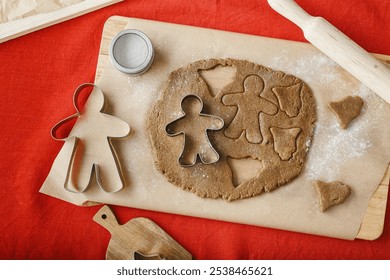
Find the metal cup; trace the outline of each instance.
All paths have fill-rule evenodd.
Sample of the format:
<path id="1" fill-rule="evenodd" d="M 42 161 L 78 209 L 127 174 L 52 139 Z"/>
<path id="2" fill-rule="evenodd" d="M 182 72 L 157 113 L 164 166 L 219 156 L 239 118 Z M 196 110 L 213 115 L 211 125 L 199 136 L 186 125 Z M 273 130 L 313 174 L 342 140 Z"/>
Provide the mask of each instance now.
<path id="1" fill-rule="evenodd" d="M 124 73 L 133 75 L 137 75 L 146 72 L 154 61 L 154 49 L 150 40 L 145 33 L 134 29 L 127 29 L 118 33 L 111 41 L 109 51 L 109 56 L 111 61 L 115 68 Z"/>

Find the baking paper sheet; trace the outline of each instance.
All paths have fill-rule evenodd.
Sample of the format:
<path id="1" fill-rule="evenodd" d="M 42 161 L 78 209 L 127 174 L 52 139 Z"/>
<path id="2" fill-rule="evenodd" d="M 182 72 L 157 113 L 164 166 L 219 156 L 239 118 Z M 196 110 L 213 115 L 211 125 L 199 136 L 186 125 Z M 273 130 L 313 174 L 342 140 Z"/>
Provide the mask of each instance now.
<path id="1" fill-rule="evenodd" d="M 94 182 L 85 193 L 70 193 L 63 188 L 71 146 L 66 142 L 55 160 L 51 170 L 40 192 L 80 205 L 95 203 L 105 203 L 254 225 L 348 239 L 354 239 L 359 229 L 369 201 L 379 184 L 388 166 L 390 157 L 390 137 L 390 106 L 382 100 L 311 45 L 307 44 L 170 24 L 131 19 L 127 27 L 138 29 L 146 33 L 153 42 L 156 52 L 155 60 L 150 70 L 142 75 L 134 77 L 119 73 L 109 62 L 97 83 L 105 94 L 109 106 L 106 112 L 125 120 L 131 126 L 131 134 L 126 138 L 114 142 L 122 167 L 127 184 L 123 190 L 115 194 L 104 193 Z M 162 88 L 171 71 L 194 61 L 202 59 L 227 57 L 248 60 L 298 77 L 307 83 L 314 93 L 317 103 L 317 124 L 305 168 L 296 180 L 270 193 L 265 193 L 257 197 L 231 202 L 202 198 L 169 183 L 154 167 L 153 153 L 146 130 L 146 121 L 152 105 L 158 99 Z M 320 212 L 318 199 L 313 184 L 314 180 L 330 181 L 339 180 L 352 187 L 352 194 L 343 204 L 332 208 L 324 213 Z M 328 108 L 328 103 L 350 95 L 360 95 L 365 102 L 361 116 L 346 130 L 340 129 L 334 116 Z"/>

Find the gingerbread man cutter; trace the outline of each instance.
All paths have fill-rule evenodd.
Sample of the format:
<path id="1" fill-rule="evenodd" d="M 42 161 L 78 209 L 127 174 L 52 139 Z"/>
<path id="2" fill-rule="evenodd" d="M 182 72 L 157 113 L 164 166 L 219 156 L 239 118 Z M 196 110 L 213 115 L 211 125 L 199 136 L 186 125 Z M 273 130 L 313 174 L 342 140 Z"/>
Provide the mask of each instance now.
<path id="1" fill-rule="evenodd" d="M 67 142 L 67 144 L 72 145 L 72 151 L 68 158 L 69 162 L 65 163 L 64 166 L 67 170 L 64 186 L 66 190 L 77 193 L 86 191 L 95 172 L 95 179 L 100 188 L 106 192 L 111 193 L 117 192 L 123 188 L 124 182 L 117 154 L 112 144 L 112 139 L 125 137 L 129 134 L 130 128 L 128 124 L 119 118 L 103 113 L 105 105 L 105 98 L 103 92 L 95 85 L 90 83 L 86 83 L 79 86 L 74 93 L 73 98 L 73 103 L 76 110 L 76 113 L 60 121 L 52 128 L 51 133 L 53 139 Z M 81 111 L 78 102 L 78 98 L 81 91 L 88 87 L 94 87 L 88 98 L 86 106 Z M 73 119 L 78 119 L 72 129 L 66 137 L 57 137 L 58 129 Z"/>
<path id="2" fill-rule="evenodd" d="M 218 162 L 219 158 L 219 154 L 213 147 L 209 139 L 207 132 L 209 129 L 214 131 L 221 130 L 224 126 L 224 120 L 221 118 L 216 116 L 203 113 L 202 112 L 204 104 L 201 98 L 195 94 L 188 94 L 181 99 L 181 108 L 182 116 L 171 122 L 165 126 L 165 131 L 168 136 L 174 137 L 180 135 L 184 135 L 184 142 L 181 154 L 178 159 L 178 162 L 181 167 L 190 167 L 195 165 L 198 158 L 198 156 L 203 164 L 212 164 Z"/>

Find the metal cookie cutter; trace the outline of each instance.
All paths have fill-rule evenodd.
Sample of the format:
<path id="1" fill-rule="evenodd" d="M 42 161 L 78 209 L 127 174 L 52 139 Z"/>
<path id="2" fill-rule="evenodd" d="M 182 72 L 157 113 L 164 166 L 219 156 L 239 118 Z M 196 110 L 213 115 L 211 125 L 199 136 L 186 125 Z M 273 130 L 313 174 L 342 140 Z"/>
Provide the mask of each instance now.
<path id="1" fill-rule="evenodd" d="M 105 98 L 103 92 L 95 85 L 91 83 L 86 83 L 79 86 L 74 93 L 73 98 L 73 103 L 76 110 L 76 113 L 62 120 L 55 125 L 50 132 L 53 139 L 67 142 L 72 148 L 69 158 L 64 186 L 66 190 L 76 193 L 81 193 L 86 191 L 91 180 L 94 171 L 97 183 L 104 192 L 113 193 L 122 189 L 124 184 L 118 157 L 111 141 L 112 138 L 121 138 L 127 136 L 130 131 L 130 127 L 127 123 L 116 117 L 102 113 L 105 103 Z M 81 111 L 77 102 L 79 94 L 87 87 L 94 87 L 88 99 L 89 108 Z M 72 119 L 78 119 L 67 137 L 57 137 L 57 132 L 59 128 Z M 105 178 L 101 178 L 101 171 L 105 173 Z M 101 125 L 100 121 L 106 122 L 104 126 Z M 83 186 L 80 186 L 80 181 L 83 181 Z M 92 102 L 90 100 L 93 95 Z"/>
<path id="2" fill-rule="evenodd" d="M 198 158 L 199 158 L 203 164 L 212 164 L 218 162 L 220 155 L 213 147 L 209 139 L 207 132 L 209 130 L 217 131 L 224 127 L 224 120 L 217 116 L 202 113 L 203 107 L 204 105 L 202 100 L 197 94 L 190 94 L 183 97 L 181 101 L 181 111 L 183 115 L 177 119 L 167 124 L 164 129 L 168 136 L 174 137 L 180 135 L 184 135 L 184 142 L 180 157 L 178 158 L 178 162 L 181 167 L 190 167 L 195 165 Z M 197 100 L 198 105 L 195 112 L 192 107 L 191 109 L 187 101 L 191 98 Z"/>
<path id="3" fill-rule="evenodd" d="M 145 33 L 134 29 L 127 29 L 118 33 L 111 41 L 109 49 L 109 56 L 111 61 L 115 68 L 124 73 L 134 75 L 141 74 L 148 70 L 152 64 L 154 59 L 154 49 L 152 43 Z"/>

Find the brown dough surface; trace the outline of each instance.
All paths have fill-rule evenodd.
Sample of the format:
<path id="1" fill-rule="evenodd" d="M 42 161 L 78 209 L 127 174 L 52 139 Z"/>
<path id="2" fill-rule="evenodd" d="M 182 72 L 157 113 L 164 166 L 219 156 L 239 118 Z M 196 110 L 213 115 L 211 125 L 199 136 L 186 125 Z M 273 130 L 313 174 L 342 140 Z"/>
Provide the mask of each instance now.
<path id="1" fill-rule="evenodd" d="M 209 59 L 192 63 L 171 73 L 158 100 L 150 111 L 147 127 L 154 153 L 156 168 L 173 184 L 203 197 L 231 200 L 255 196 L 275 189 L 286 184 L 298 176 L 303 168 L 316 121 L 316 107 L 315 100 L 308 86 L 300 79 L 247 61 L 230 59 Z M 181 101 L 187 94 L 195 94 L 201 98 L 204 104 L 203 113 L 219 117 L 224 120 L 224 127 L 218 131 L 209 131 L 207 135 L 211 144 L 219 154 L 220 160 L 213 164 L 203 164 L 199 159 L 192 167 L 181 167 L 177 160 L 183 150 L 185 133 L 171 138 L 165 131 L 165 126 L 182 115 Z M 263 163 L 263 168 L 253 177 L 234 187 L 233 174 L 227 160 L 228 156 L 237 160 L 251 158 Z M 235 78 L 216 93 L 212 94 L 209 86 L 199 73 L 202 71 L 211 70 L 219 66 L 235 68 Z"/>
<path id="2" fill-rule="evenodd" d="M 363 99 L 358 96 L 349 96 L 337 102 L 332 102 L 328 105 L 332 111 L 336 116 L 338 119 L 340 126 L 344 129 L 346 129 L 349 125 L 351 121 L 360 115 L 362 107 L 363 107 L 364 103 Z"/>
<path id="3" fill-rule="evenodd" d="M 336 205 L 343 203 L 346 199 L 351 193 L 351 189 L 349 186 L 342 183 L 338 181 L 327 183 L 319 181 L 315 181 L 315 187 L 317 190 L 320 200 L 320 209 L 323 213 L 329 208 Z"/>

